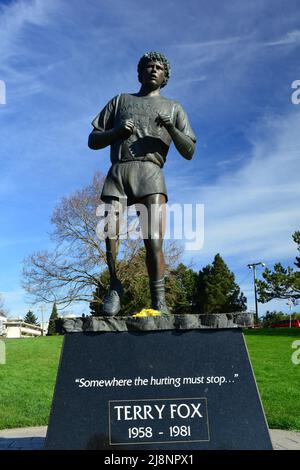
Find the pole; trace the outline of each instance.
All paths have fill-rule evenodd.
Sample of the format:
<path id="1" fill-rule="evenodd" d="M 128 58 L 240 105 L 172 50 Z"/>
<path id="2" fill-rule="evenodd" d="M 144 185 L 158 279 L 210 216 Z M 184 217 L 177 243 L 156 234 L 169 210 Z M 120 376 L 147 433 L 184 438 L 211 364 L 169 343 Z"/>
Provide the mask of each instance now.
<path id="1" fill-rule="evenodd" d="M 41 317 L 41 327 L 42 329 L 41 336 L 44 336 L 44 315 L 43 317 L 44 310 L 44 306 L 42 305 L 40 305 Z"/>
<path id="2" fill-rule="evenodd" d="M 293 303 L 292 299 L 289 299 L 289 307 L 290 311 L 289 320 L 289 328 L 291 328 L 292 324 L 292 309 Z"/>
<path id="3" fill-rule="evenodd" d="M 256 267 L 257 266 L 253 265 L 253 278 L 254 286 L 255 304 L 255 323 L 258 324 L 258 304 L 257 297 L 256 280 Z"/>
<path id="4" fill-rule="evenodd" d="M 256 278 L 256 266 L 257 266 L 261 265 L 262 267 L 265 266 L 265 263 L 261 262 L 257 262 L 257 263 L 248 264 L 247 266 L 251 269 L 253 270 L 253 280 L 254 288 L 255 306 L 255 322 L 257 326 L 258 324 L 259 319 L 258 314 L 258 302 L 257 297 Z"/>

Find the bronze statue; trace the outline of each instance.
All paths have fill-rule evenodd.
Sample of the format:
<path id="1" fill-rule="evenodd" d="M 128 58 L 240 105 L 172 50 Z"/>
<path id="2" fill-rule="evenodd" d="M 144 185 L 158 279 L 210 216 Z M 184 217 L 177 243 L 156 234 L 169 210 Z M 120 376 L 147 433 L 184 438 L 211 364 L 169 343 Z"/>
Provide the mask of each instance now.
<path id="1" fill-rule="evenodd" d="M 170 76 L 170 65 L 165 56 L 157 52 L 148 52 L 138 62 L 138 78 L 141 84 L 139 92 L 134 94 L 121 94 L 112 98 L 92 122 L 94 129 L 90 134 L 88 144 L 91 149 L 101 149 L 111 145 L 111 166 L 103 187 L 101 198 L 108 206 L 116 209 L 111 212 L 117 236 L 119 227 L 118 203 L 130 205 L 135 204 L 143 204 L 148 209 L 148 233 L 142 233 L 146 250 L 146 259 L 152 303 L 151 308 L 158 310 L 164 315 L 170 314 L 165 300 L 163 243 L 164 229 L 164 207 L 167 201 L 167 191 L 163 174 L 161 169 L 165 163 L 170 144 L 174 142 L 176 149 L 185 159 L 190 160 L 194 154 L 196 139 L 185 112 L 179 103 L 161 96 L 160 91 L 167 83 Z M 117 238 L 110 233 L 106 238 L 106 248 L 107 260 L 110 276 L 110 287 L 102 308 L 103 315 L 116 315 L 121 308 L 122 286 L 117 276 L 115 261 L 116 260 Z"/>

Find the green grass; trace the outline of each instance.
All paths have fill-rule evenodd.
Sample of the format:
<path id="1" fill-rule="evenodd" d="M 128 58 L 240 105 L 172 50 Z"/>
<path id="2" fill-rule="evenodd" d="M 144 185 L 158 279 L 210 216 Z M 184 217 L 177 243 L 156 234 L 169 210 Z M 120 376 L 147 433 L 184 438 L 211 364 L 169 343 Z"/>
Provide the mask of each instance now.
<path id="1" fill-rule="evenodd" d="M 53 337 L 30 338 L 6 340 L 6 365 L 0 365 L 0 429 L 31 426 L 45 425 L 48 421 L 62 342 L 62 337 L 55 336 Z"/>
<path id="2" fill-rule="evenodd" d="M 58 336 L 28 339 L 6 340 L 7 363 L 0 366 L 0 429 L 30 426 L 46 425 L 48 421 L 59 359 L 63 338 Z M 291 346 L 294 340 L 300 340 L 300 329 L 265 329 L 261 330 L 245 330 L 245 337 L 268 422 L 270 428 L 300 430 L 300 365 L 292 364 L 291 355 L 295 351 Z"/>
<path id="3" fill-rule="evenodd" d="M 291 357 L 295 351 L 292 347 L 293 341 L 300 340 L 300 329 L 294 328 L 290 329 L 288 328 L 274 329 L 253 330 L 248 330 L 244 332 L 246 341 L 254 371 L 267 419 L 270 428 L 275 428 L 295 430 L 300 430 L 300 365 L 293 364 Z"/>

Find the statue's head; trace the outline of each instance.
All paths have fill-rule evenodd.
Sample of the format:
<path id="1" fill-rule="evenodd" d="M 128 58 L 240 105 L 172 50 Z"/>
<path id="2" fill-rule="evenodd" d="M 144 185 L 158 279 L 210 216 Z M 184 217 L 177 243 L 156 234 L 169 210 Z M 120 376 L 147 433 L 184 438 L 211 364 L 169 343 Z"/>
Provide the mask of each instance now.
<path id="1" fill-rule="evenodd" d="M 141 58 L 138 64 L 137 71 L 138 69 L 138 78 L 141 83 L 141 77 L 142 71 L 149 61 L 159 62 L 163 65 L 165 74 L 165 79 L 161 87 L 162 88 L 166 85 L 170 77 L 171 71 L 170 64 L 167 58 L 162 54 L 158 52 L 149 52 L 144 54 Z"/>

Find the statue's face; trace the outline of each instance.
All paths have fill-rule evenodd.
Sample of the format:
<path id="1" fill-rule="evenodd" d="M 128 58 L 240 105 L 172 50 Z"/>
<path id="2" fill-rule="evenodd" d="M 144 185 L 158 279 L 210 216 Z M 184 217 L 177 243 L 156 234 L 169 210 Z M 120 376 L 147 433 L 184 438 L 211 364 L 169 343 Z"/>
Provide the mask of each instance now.
<path id="1" fill-rule="evenodd" d="M 164 67 L 162 63 L 157 61 L 149 61 L 145 66 L 142 71 L 141 78 L 141 84 L 149 86 L 154 89 L 159 88 L 160 88 L 163 83 L 165 79 L 165 72 Z"/>

